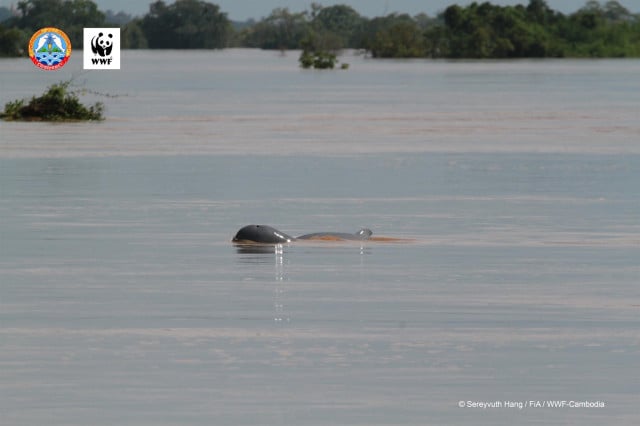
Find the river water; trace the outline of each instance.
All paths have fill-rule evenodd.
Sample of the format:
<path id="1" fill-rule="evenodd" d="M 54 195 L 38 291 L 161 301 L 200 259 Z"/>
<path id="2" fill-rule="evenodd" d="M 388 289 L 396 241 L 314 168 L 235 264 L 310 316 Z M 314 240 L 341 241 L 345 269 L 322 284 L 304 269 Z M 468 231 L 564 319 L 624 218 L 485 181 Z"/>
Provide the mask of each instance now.
<path id="1" fill-rule="evenodd" d="M 123 52 L 122 70 L 82 72 L 79 52 L 60 72 L 39 71 L 28 59 L 0 59 L 0 104 L 41 93 L 48 84 L 74 76 L 73 86 L 90 90 L 81 99 L 106 103 L 106 120 L 99 123 L 0 123 L 0 416 L 4 425 L 386 425 L 639 424 L 640 383 L 640 60 L 448 61 L 386 61 L 345 54 L 350 70 L 320 72 L 299 70 L 296 55 L 252 50 Z M 413 239 L 404 243 L 297 244 L 261 251 L 237 249 L 229 243 L 238 228 L 251 223 L 266 223 L 292 235 L 328 230 L 351 232 L 366 226 L 378 235 Z"/>

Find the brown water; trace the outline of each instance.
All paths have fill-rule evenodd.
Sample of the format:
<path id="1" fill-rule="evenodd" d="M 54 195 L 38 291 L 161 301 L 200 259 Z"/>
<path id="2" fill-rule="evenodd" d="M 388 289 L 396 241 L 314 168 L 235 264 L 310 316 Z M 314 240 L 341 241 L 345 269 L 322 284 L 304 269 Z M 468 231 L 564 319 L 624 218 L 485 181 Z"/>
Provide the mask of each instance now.
<path id="1" fill-rule="evenodd" d="M 0 415 L 6 425 L 152 425 L 223 424 L 233 425 L 638 424 L 640 387 L 633 373 L 639 370 L 640 192 L 640 61 L 540 61 L 484 62 L 377 61 L 348 56 L 349 71 L 307 72 L 297 69 L 295 53 L 282 57 L 269 52 L 233 50 L 221 52 L 125 52 L 121 71 L 85 73 L 75 79 L 95 91 L 120 95 L 114 98 L 86 97 L 105 101 L 107 120 L 97 124 L 0 123 Z M 368 226 L 376 235 L 415 239 L 414 243 L 294 244 L 265 252 L 239 251 L 229 243 L 238 228 L 249 223 L 267 223 L 293 235 L 326 230 L 349 232 Z M 0 103 L 41 92 L 46 85 L 70 74 L 41 72 L 24 59 L 0 61 Z M 528 401 L 602 401 L 604 408 L 540 408 Z M 500 408 L 468 408 L 470 402 L 497 402 Z"/>

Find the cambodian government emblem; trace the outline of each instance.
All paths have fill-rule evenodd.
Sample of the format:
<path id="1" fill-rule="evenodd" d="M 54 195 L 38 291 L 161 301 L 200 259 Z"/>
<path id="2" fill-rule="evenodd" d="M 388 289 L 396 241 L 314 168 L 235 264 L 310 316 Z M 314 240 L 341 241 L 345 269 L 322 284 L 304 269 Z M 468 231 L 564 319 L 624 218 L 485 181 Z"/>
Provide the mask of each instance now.
<path id="1" fill-rule="evenodd" d="M 34 33 L 29 42 L 29 55 L 33 63 L 40 68 L 46 70 L 55 70 L 64 66 L 70 58 L 71 52 L 71 43 L 69 38 L 62 30 L 52 27 L 47 27 L 41 29 Z"/>

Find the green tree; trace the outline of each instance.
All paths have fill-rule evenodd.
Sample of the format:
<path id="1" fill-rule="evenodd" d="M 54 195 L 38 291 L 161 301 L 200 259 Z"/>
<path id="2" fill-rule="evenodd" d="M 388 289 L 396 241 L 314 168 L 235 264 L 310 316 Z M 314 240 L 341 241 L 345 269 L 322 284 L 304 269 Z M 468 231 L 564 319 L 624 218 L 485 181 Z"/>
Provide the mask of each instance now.
<path id="1" fill-rule="evenodd" d="M 449 35 L 447 30 L 442 25 L 437 25 L 429 28 L 424 32 L 425 40 L 425 55 L 428 57 L 433 58 L 450 57 L 449 51 L 450 49 L 449 42 Z"/>
<path id="2" fill-rule="evenodd" d="M 332 38 L 336 40 L 339 48 L 357 46 L 362 29 L 366 20 L 355 11 L 352 7 L 345 5 L 336 5 L 329 7 L 320 7 L 316 5 L 312 17 L 311 25 L 316 33 Z"/>
<path id="3" fill-rule="evenodd" d="M 360 47 L 369 51 L 373 57 L 388 58 L 402 58 L 423 57 L 427 55 L 427 48 L 424 37 L 424 31 L 412 17 L 406 14 L 391 14 L 384 17 L 380 17 L 369 20 L 366 24 L 362 33 L 363 41 Z"/>
<path id="4" fill-rule="evenodd" d="M 251 27 L 244 29 L 241 36 L 242 43 L 248 47 L 255 47 L 265 49 L 296 49 L 301 47 L 302 41 L 308 34 L 310 29 L 305 13 L 292 13 L 286 8 L 278 8 L 273 10 L 268 17 L 264 18 Z"/>
<path id="5" fill-rule="evenodd" d="M 30 37 L 25 32 L 15 28 L 6 28 L 2 25 L 0 25 L 0 57 L 10 57 L 23 56 L 27 55 L 26 47 Z"/>
<path id="6" fill-rule="evenodd" d="M 485 33 L 478 34 L 482 37 L 479 41 L 472 38 L 479 32 L 478 26 L 479 24 L 476 20 L 475 11 L 455 5 L 452 5 L 445 9 L 443 16 L 448 42 L 447 57 L 455 58 L 472 57 L 479 57 L 477 50 L 486 44 Z"/>
<path id="7" fill-rule="evenodd" d="M 604 15 L 609 21 L 618 22 L 622 21 L 625 22 L 633 21 L 634 18 L 630 11 L 623 6 L 617 1 L 611 0 L 607 1 L 604 7 Z"/>
<path id="8" fill-rule="evenodd" d="M 371 47 L 371 53 L 373 57 L 392 58 L 413 58 L 426 56 L 426 46 L 423 34 L 415 22 L 408 20 L 399 20 L 389 26 L 382 29 L 377 32 Z"/>
<path id="9" fill-rule="evenodd" d="M 18 2 L 17 8 L 21 16 L 8 21 L 14 26 L 27 32 L 32 33 L 43 27 L 56 26 L 65 32 L 72 41 L 72 48 L 82 48 L 83 36 L 83 28 L 98 27 L 105 26 L 105 16 L 93 1 L 87 0 L 25 0 Z"/>
<path id="10" fill-rule="evenodd" d="M 530 0 L 528 5 L 526 8 L 527 16 L 530 21 L 540 24 L 547 24 L 553 19 L 554 13 L 549 7 L 545 0 Z"/>
<path id="11" fill-rule="evenodd" d="M 140 25 L 150 48 L 179 49 L 202 49 L 225 48 L 231 32 L 231 25 L 225 13 L 220 12 L 219 6 L 201 0 L 178 0 L 167 6 L 163 1 L 159 0 L 150 5 L 149 12 L 142 18 Z"/>
<path id="12" fill-rule="evenodd" d="M 148 43 L 145 35 L 140 25 L 140 20 L 133 20 L 124 25 L 121 32 L 121 47 L 124 49 L 144 49 L 148 47 Z"/>

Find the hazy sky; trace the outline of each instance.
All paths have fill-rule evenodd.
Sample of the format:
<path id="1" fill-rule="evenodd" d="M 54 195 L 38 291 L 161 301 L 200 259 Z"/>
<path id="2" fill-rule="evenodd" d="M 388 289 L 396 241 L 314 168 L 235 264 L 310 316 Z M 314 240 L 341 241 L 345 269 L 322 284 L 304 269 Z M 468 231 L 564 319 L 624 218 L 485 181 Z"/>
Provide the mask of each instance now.
<path id="1" fill-rule="evenodd" d="M 315 2 L 328 6 L 336 4 L 348 4 L 361 14 L 369 17 L 380 16 L 386 13 L 397 12 L 407 13 L 414 15 L 421 12 L 425 12 L 430 15 L 434 15 L 443 10 L 448 6 L 455 3 L 462 5 L 470 4 L 473 0 L 315 0 Z M 287 7 L 292 11 L 301 11 L 307 9 L 314 0 L 207 0 L 211 3 L 217 4 L 221 7 L 222 11 L 227 13 L 229 18 L 233 20 L 245 20 L 249 18 L 259 19 L 268 15 L 276 7 Z M 153 0 L 94 0 L 102 10 L 124 11 L 134 15 L 144 15 L 148 10 L 148 6 Z M 566 13 L 571 13 L 577 10 L 585 4 L 587 0 L 547 0 L 547 4 L 553 9 Z M 640 0 L 618 0 L 621 4 L 634 13 L 640 12 Z M 528 0 L 488 0 L 494 4 L 503 5 L 528 4 Z M 17 3 L 17 0 L 0 0 L 0 5 L 6 6 Z M 167 3 L 172 3 L 172 0 L 163 0 Z M 476 0 L 480 2 L 485 0 Z"/>

